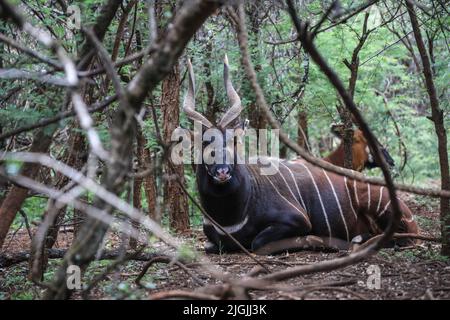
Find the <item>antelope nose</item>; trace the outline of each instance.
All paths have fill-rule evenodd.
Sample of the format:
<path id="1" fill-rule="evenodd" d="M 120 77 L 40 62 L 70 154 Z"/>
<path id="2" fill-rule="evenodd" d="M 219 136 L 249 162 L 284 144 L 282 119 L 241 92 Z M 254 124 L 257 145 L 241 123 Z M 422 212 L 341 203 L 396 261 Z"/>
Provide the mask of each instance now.
<path id="1" fill-rule="evenodd" d="M 217 169 L 216 169 L 215 173 L 215 177 L 214 177 L 217 181 L 222 182 L 228 181 L 231 177 L 229 168 L 227 167 L 221 167 Z"/>

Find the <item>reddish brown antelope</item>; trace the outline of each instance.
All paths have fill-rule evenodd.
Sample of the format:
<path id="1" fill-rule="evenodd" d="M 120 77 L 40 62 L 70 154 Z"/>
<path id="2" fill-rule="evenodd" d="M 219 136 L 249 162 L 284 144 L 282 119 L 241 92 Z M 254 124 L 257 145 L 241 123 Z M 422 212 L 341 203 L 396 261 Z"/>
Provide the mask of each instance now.
<path id="1" fill-rule="evenodd" d="M 271 243 L 288 238 L 306 236 L 317 236 L 326 239 L 338 239 L 342 242 L 349 243 L 358 235 L 376 235 L 384 230 L 393 214 L 391 203 L 386 188 L 362 183 L 331 173 L 302 161 L 287 161 L 276 159 L 268 159 L 278 165 L 279 170 L 273 175 L 261 175 L 261 165 L 239 164 L 235 159 L 230 165 L 223 158 L 221 163 L 201 164 L 196 166 L 197 183 L 202 205 L 208 214 L 245 247 L 257 251 Z M 215 126 L 201 114 L 195 110 L 195 95 L 194 74 L 190 62 L 188 62 L 189 86 L 184 102 L 183 108 L 189 118 L 201 123 L 204 129 L 215 128 L 223 134 L 223 141 L 226 141 L 225 130 L 232 127 L 231 123 L 238 119 L 242 108 L 241 101 L 230 80 L 228 63 L 225 57 L 224 66 L 224 79 L 226 91 L 232 106 Z M 208 240 L 205 250 L 209 253 L 228 252 L 238 250 L 237 245 L 221 230 L 205 218 L 203 228 Z M 397 232 L 418 233 L 418 228 L 408 207 L 400 200 L 400 205 L 403 215 Z M 203 142 L 203 149 L 213 142 Z M 236 149 L 238 142 L 233 142 L 232 147 Z"/>
<path id="2" fill-rule="evenodd" d="M 380 166 L 374 159 L 366 139 L 363 133 L 359 128 L 353 131 L 352 152 L 352 169 L 361 172 L 365 168 L 371 169 Z M 339 146 L 332 153 L 322 159 L 337 166 L 344 167 L 344 144 L 342 141 Z M 395 165 L 394 161 L 386 149 L 379 142 L 378 144 L 387 164 L 392 167 Z M 343 125 L 333 125 L 331 130 L 337 137 L 341 139 L 343 135 Z"/>

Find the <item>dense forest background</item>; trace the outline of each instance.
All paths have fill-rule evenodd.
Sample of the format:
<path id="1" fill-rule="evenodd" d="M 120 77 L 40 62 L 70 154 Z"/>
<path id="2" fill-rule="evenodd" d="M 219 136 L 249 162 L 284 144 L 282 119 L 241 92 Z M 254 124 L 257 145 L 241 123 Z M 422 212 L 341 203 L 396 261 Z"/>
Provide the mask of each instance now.
<path id="1" fill-rule="evenodd" d="M 358 53 L 359 66 L 355 90 L 355 101 L 381 143 L 386 146 L 395 161 L 396 180 L 423 185 L 433 185 L 440 176 L 437 143 L 427 97 L 411 27 L 405 7 L 395 1 L 381 2 L 337 25 L 319 33 L 316 39 L 317 46 L 342 79 L 349 79 L 350 71 L 344 61 L 349 62 L 363 35 L 364 23 L 368 34 Z M 285 131 L 295 140 L 299 135 L 298 124 L 301 117 L 306 118 L 310 150 L 314 155 L 322 157 L 334 150 L 339 142 L 330 131 L 331 124 L 340 122 L 338 110 L 339 100 L 332 86 L 302 50 L 299 42 L 289 40 L 296 37 L 289 16 L 275 0 L 263 4 L 251 2 L 248 6 L 251 53 L 258 72 L 258 79 L 266 94 L 266 98 Z M 216 118 L 227 106 L 222 77 L 222 59 L 225 54 L 229 55 L 234 81 L 242 98 L 245 112 L 254 127 L 260 127 L 259 119 L 252 118 L 254 96 L 240 64 L 240 55 L 230 19 L 221 15 L 216 15 L 206 22 L 186 49 L 185 55 L 191 57 L 196 73 L 198 86 L 197 103 L 199 110 Z M 33 81 L 4 81 L 1 86 L 2 105 L 0 111 L 0 122 L 3 132 L 29 125 L 58 114 L 59 110 L 54 107 L 64 103 L 64 94 L 50 84 L 38 89 Z M 433 67 L 436 87 L 447 128 L 449 121 L 448 76 L 448 8 L 444 2 L 434 1 L 423 5 L 429 11 L 419 10 L 420 23 L 424 30 Z M 146 3 L 139 1 L 126 5 L 113 21 L 103 43 L 108 50 L 114 53 L 114 60 L 121 60 L 145 47 L 149 38 Z M 57 6 L 45 1 L 25 1 L 25 8 L 33 13 L 30 17 L 34 23 L 45 25 L 63 43 L 66 50 L 76 56 L 83 43 L 83 34 L 67 27 L 67 15 Z M 62 157 L 69 140 L 80 133 L 77 124 L 70 118 L 45 127 L 44 133 L 50 134 L 56 131 L 50 153 L 58 158 Z M 1 65 L 39 72 L 46 66 L 24 55 L 18 56 L 17 51 L 3 44 L 1 48 Z M 331 3 L 324 1 L 301 1 L 299 14 L 314 25 Z M 154 156 L 158 156 L 158 146 L 151 117 L 145 117 L 142 128 L 144 147 Z M 108 129 L 112 111 L 95 114 L 96 126 L 105 145 L 109 144 Z M 99 5 L 97 1 L 74 1 L 81 8 L 83 24 L 92 23 Z M 162 2 L 157 4 L 157 20 L 161 28 L 170 21 L 176 8 L 175 4 Z M 29 197 L 23 209 L 35 218 L 40 218 L 47 200 L 39 197 Z M 1 142 L 11 150 L 26 148 L 31 142 L 34 133 L 28 132 Z M 107 79 L 98 78 L 94 88 L 99 89 L 90 99 L 94 102 L 101 97 L 113 96 L 114 89 Z M 182 60 L 176 71 L 178 102 L 186 84 L 184 64 Z M 158 105 L 163 93 L 160 86 L 154 92 L 150 104 L 155 105 L 158 121 L 163 125 L 163 111 Z M 119 68 L 121 79 L 125 84 L 136 69 L 138 61 Z M 186 180 L 190 191 L 195 193 L 195 178 L 191 169 L 186 167 Z M 199 225 L 198 210 L 191 206 L 192 224 Z M 340 1 L 341 9 L 357 7 L 357 3 Z M 187 128 L 189 122 L 181 112 L 179 122 Z M 295 156 L 291 151 L 282 150 L 282 155 L 291 158 Z M 4 24 L 1 31 L 7 34 L 13 31 Z M 149 210 L 145 195 L 142 200 L 143 209 Z M 26 35 L 18 35 L 17 41 L 27 42 Z M 366 173 L 372 175 L 380 175 L 379 168 Z M 159 176 L 156 185 L 163 184 Z M 18 215 L 16 225 L 22 220 Z"/>
<path id="2" fill-rule="evenodd" d="M 353 88 L 354 101 L 381 144 L 389 151 L 396 164 L 392 172 L 396 182 L 440 189 L 440 171 L 437 140 L 419 52 L 405 1 L 306 1 L 294 1 L 301 20 L 309 22 L 316 34 L 314 40 L 315 45 L 345 84 Z M 121 177 L 124 188 L 117 190 L 119 197 L 176 233 L 199 228 L 202 223 L 202 213 L 181 189 L 177 179 L 170 178 L 177 174 L 193 199 L 197 198 L 195 175 L 191 166 L 168 167 L 164 143 L 169 143 L 171 132 L 179 126 L 186 128 L 192 126 L 180 108 L 187 86 L 186 60 L 190 57 L 196 73 L 197 109 L 211 119 L 218 119 L 229 106 L 223 85 L 222 64 L 224 54 L 228 55 L 234 85 L 241 96 L 244 108 L 243 115 L 255 129 L 269 127 L 256 102 L 254 92 L 245 74 L 236 33 L 237 23 L 233 14 L 222 8 L 215 10 L 194 34 L 180 58 L 143 101 L 137 113 L 136 130 L 134 138 L 124 143 L 133 156 L 131 173 Z M 116 70 L 119 84 L 126 87 L 140 69 L 164 41 L 174 19 L 184 5 L 183 1 L 84 1 L 17 0 L 8 2 L 18 6 L 29 23 L 48 32 L 76 63 L 80 83 L 78 91 L 91 110 L 93 125 L 105 150 L 114 149 L 114 120 L 121 103 L 116 82 L 105 69 L 105 57 L 88 32 L 93 32 Z M 45 153 L 83 172 L 89 169 L 90 147 L 87 127 L 80 124 L 71 104 L 58 54 L 38 43 L 35 38 L 9 21 L 6 7 L 0 11 L 0 87 L 0 149 L 8 152 L 29 151 Z M 247 21 L 250 54 L 257 76 L 271 110 L 289 137 L 318 157 L 325 157 L 341 142 L 329 131 L 333 123 L 342 123 L 344 114 L 342 102 L 335 89 L 304 50 L 283 1 L 247 1 L 244 6 Z M 449 86 L 449 6 L 446 0 L 413 1 L 419 25 L 431 64 L 433 78 L 446 129 L 450 125 Z M 54 205 L 45 194 L 34 191 L 16 193 L 16 202 L 7 209 L 14 212 L 10 235 L 27 228 L 32 234 Z M 7 161 L 3 167 L 9 174 L 21 171 L 39 182 L 58 190 L 71 187 L 68 178 L 48 167 L 38 167 L 18 161 Z M 73 228 L 75 236 L 85 218 L 84 213 L 70 205 L 61 208 L 53 227 L 56 236 L 46 244 L 51 248 L 60 227 Z M 13 190 L 14 185 L 3 178 L 0 190 L 0 205 Z M 96 172 L 89 172 L 97 181 L 107 169 L 104 161 L 100 161 Z M 95 193 L 87 190 L 79 196 L 85 204 L 95 201 Z M 281 144 L 280 154 L 286 158 L 295 158 L 295 153 Z M 371 176 L 381 176 L 380 168 L 363 172 Z M 135 249 L 137 244 L 132 238 L 129 245 Z M 3 251 L 10 242 L 3 243 Z"/>

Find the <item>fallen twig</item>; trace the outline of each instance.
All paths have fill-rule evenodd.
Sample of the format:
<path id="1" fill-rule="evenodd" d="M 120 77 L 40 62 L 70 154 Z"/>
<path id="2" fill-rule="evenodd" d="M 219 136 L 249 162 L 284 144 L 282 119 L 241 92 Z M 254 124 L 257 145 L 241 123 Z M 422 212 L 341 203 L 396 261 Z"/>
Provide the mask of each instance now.
<path id="1" fill-rule="evenodd" d="M 19 263 L 26 261 L 30 258 L 30 251 L 19 251 L 21 252 L 9 253 L 0 253 L 0 268 L 6 268 Z M 98 260 L 108 260 L 117 259 L 122 253 L 118 250 L 104 250 Z M 68 249 L 47 249 L 48 257 L 50 259 L 56 259 L 63 258 L 67 250 Z M 141 253 L 132 256 L 129 260 L 144 261 L 148 261 L 152 259 L 159 254 L 151 253 Z"/>
<path id="2" fill-rule="evenodd" d="M 337 291 L 351 295 L 355 296 L 356 297 L 361 300 L 369 300 L 365 296 L 359 293 L 357 293 L 348 289 L 339 287 L 329 287 L 323 286 L 325 287 L 317 287 L 305 290 L 305 291 L 301 293 L 298 297 L 301 300 L 305 299 L 307 295 L 308 295 L 313 292 L 318 291 Z"/>
<path id="3" fill-rule="evenodd" d="M 159 292 L 149 296 L 149 299 L 152 300 L 174 299 L 185 299 L 206 300 L 218 300 L 220 299 L 211 294 L 207 294 L 203 293 L 193 292 L 178 290 L 174 290 L 172 291 Z"/>
<path id="4" fill-rule="evenodd" d="M 160 255 L 153 258 L 144 266 L 142 270 L 139 274 L 135 281 L 136 284 L 141 287 L 144 287 L 141 282 L 141 280 L 145 275 L 150 267 L 155 263 L 172 263 L 178 266 L 179 267 L 190 276 L 191 276 L 196 283 L 203 286 L 204 284 L 205 283 L 192 273 L 190 269 L 185 266 L 182 262 L 175 260 L 171 257 L 163 255 Z"/>

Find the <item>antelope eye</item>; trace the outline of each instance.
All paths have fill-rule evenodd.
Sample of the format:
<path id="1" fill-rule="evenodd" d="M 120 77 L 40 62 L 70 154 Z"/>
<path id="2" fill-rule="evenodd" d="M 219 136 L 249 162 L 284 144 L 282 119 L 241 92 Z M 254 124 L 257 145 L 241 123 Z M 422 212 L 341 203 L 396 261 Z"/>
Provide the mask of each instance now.
<path id="1" fill-rule="evenodd" d="M 215 151 L 212 151 L 211 154 L 212 157 L 215 157 Z"/>

